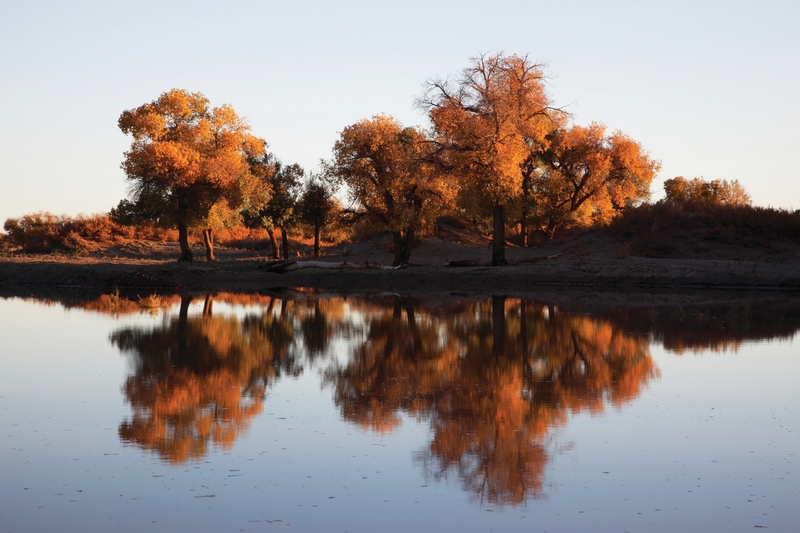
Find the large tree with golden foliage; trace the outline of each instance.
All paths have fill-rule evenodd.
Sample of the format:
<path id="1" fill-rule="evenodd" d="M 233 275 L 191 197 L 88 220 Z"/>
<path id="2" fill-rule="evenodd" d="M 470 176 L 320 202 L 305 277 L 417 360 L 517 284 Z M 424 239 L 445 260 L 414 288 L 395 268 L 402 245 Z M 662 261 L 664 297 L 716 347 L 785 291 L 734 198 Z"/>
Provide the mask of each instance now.
<path id="1" fill-rule="evenodd" d="M 181 251 L 180 261 L 191 261 L 193 256 L 188 240 L 188 228 L 206 222 L 204 230 L 208 259 L 213 260 L 212 226 L 208 221 L 216 219 L 216 214 L 228 211 L 247 195 L 246 190 L 252 183 L 246 158 L 264 150 L 264 141 L 252 135 L 249 127 L 228 104 L 211 109 L 208 99 L 200 93 L 192 93 L 178 89 L 173 89 L 160 95 L 158 99 L 122 113 L 118 123 L 121 131 L 134 137 L 130 149 L 126 152 L 122 167 L 132 184 L 133 199 L 147 198 L 149 205 L 158 207 L 160 217 L 178 228 Z"/>
<path id="2" fill-rule="evenodd" d="M 365 119 L 345 128 L 333 147 L 333 160 L 327 165 L 326 172 L 334 181 L 346 185 L 352 203 L 351 214 L 368 220 L 376 229 L 392 231 L 394 237 L 395 253 L 394 266 L 408 262 L 415 233 L 423 224 L 432 223 L 438 211 L 454 197 L 455 188 L 440 178 L 430 160 L 432 144 L 425 134 L 417 128 L 403 127 L 394 117 L 378 115 L 370 119 Z"/>
<path id="3" fill-rule="evenodd" d="M 652 159 L 639 143 L 618 131 L 607 135 L 605 125 L 593 123 L 586 127 L 577 125 L 557 128 L 548 135 L 548 142 L 532 151 L 523 168 L 525 198 L 534 220 L 550 239 L 561 226 L 585 226 L 595 223 L 607 222 L 624 208 L 645 200 L 649 197 L 650 186 L 660 167 L 660 163 Z"/>
<path id="4" fill-rule="evenodd" d="M 445 164 L 462 181 L 462 190 L 471 195 L 481 197 L 483 201 L 470 203 L 491 206 L 493 222 L 493 242 L 492 265 L 505 264 L 505 207 L 522 193 L 521 166 L 534 146 L 541 144 L 561 114 L 552 108 L 550 99 L 545 89 L 542 65 L 531 62 L 528 57 L 497 55 L 479 55 L 453 79 L 428 81 L 426 92 L 417 103 L 428 112 L 440 145 L 440 153 Z"/>

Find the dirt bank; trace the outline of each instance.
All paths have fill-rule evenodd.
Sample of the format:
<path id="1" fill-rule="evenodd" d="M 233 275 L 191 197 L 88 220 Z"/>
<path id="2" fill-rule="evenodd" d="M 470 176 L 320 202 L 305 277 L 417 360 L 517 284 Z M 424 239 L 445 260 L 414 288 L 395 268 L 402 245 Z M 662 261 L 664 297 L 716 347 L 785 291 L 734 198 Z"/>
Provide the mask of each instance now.
<path id="1" fill-rule="evenodd" d="M 103 290 L 124 289 L 148 292 L 202 291 L 207 290 L 250 291 L 284 287 L 307 287 L 343 291 L 378 291 L 504 293 L 510 294 L 538 291 L 545 287 L 583 287 L 602 290 L 635 291 L 682 289 L 755 289 L 789 291 L 800 290 L 800 256 L 760 257 L 753 260 L 701 259 L 661 259 L 637 257 L 618 257 L 603 243 L 562 242 L 539 248 L 510 248 L 506 251 L 510 266 L 492 267 L 486 265 L 490 251 L 484 246 L 460 244 L 429 236 L 413 253 L 411 266 L 397 271 L 345 268 L 338 270 L 307 269 L 283 274 L 269 273 L 262 269 L 269 260 L 239 251 L 221 251 L 217 262 L 198 261 L 191 264 L 177 264 L 169 253 L 160 254 L 157 258 L 18 256 L 0 258 L 0 290 L 5 293 L 25 291 L 25 287 L 79 287 Z M 379 242 L 342 247 L 322 259 L 326 261 L 346 261 L 354 265 L 390 264 L 393 256 Z M 456 268 L 444 266 L 447 261 L 477 261 L 479 266 Z"/>

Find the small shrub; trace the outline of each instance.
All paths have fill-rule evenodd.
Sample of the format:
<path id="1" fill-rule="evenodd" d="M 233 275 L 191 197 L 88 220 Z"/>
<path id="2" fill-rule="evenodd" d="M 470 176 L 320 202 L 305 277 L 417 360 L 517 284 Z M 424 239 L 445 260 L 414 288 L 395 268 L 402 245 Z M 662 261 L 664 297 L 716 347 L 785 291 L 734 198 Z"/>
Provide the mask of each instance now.
<path id="1" fill-rule="evenodd" d="M 160 235 L 167 231 L 153 227 L 141 229 L 123 226 L 111 220 L 108 215 L 80 215 L 76 217 L 58 216 L 48 212 L 39 212 L 25 215 L 19 218 L 10 218 L 6 220 L 4 226 L 10 246 L 16 246 L 26 253 L 49 253 L 62 251 L 80 254 L 97 251 L 102 243 L 120 242 L 143 233 L 148 237 Z"/>

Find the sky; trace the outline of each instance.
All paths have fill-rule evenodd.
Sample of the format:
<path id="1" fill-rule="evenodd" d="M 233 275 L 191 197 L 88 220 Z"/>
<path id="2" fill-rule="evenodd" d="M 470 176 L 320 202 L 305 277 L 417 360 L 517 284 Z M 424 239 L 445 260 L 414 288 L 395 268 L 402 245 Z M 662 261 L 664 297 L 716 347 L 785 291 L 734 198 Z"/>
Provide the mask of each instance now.
<path id="1" fill-rule="evenodd" d="M 120 113 L 154 100 L 173 87 L 205 94 L 214 106 L 230 103 L 281 160 L 312 170 L 330 155 L 333 144 L 344 127 L 383 112 L 408 125 L 428 126 L 427 118 L 414 104 L 428 78 L 454 76 L 479 53 L 519 54 L 547 64 L 548 88 L 555 104 L 568 110 L 577 125 L 599 121 L 636 139 L 663 167 L 652 187 L 654 200 L 662 196 L 663 180 L 678 176 L 740 181 L 757 205 L 800 209 L 800 65 L 800 1 L 567 1 L 507 0 L 303 1 L 160 1 L 0 0 L 0 221 L 40 210 L 69 215 L 105 213 L 127 195 L 128 184 L 120 165 L 131 142 L 116 126 Z"/>

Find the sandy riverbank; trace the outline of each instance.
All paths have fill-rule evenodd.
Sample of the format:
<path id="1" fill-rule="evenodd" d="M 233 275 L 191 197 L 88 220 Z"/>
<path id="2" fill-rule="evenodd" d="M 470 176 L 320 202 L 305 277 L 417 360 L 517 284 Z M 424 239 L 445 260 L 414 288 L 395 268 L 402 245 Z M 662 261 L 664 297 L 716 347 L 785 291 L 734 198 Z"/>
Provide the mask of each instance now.
<path id="1" fill-rule="evenodd" d="M 270 260 L 239 251 L 220 251 L 217 262 L 196 261 L 190 264 L 178 264 L 169 252 L 149 257 L 123 257 L 15 256 L 0 258 L 0 291 L 9 294 L 35 288 L 82 288 L 100 290 L 124 289 L 148 292 L 204 291 L 208 290 L 251 291 L 288 287 L 307 287 L 343 291 L 458 292 L 485 293 L 525 293 L 550 288 L 580 287 L 618 292 L 685 289 L 751 289 L 777 291 L 800 291 L 800 256 L 758 257 L 751 260 L 620 257 L 598 243 L 563 242 L 537 248 L 508 248 L 509 267 L 488 267 L 489 251 L 484 245 L 460 244 L 429 236 L 413 253 L 410 267 L 394 271 L 366 268 L 329 270 L 308 269 L 282 274 L 266 272 L 263 268 Z M 382 245 L 368 244 L 347 246 L 321 259 L 327 261 L 346 261 L 354 266 L 391 264 L 392 256 Z M 479 261 L 479 266 L 456 268 L 444 266 L 447 261 Z"/>

